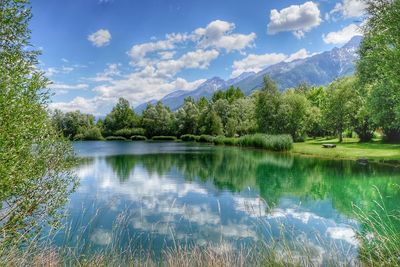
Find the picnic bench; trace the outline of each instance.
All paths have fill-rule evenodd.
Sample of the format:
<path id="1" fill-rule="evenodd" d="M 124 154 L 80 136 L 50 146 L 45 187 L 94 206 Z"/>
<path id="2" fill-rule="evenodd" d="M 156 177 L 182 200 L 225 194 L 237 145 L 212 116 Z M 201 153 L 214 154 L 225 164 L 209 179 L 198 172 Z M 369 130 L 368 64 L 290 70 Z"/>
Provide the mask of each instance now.
<path id="1" fill-rule="evenodd" d="M 336 146 L 336 144 L 322 144 L 322 147 L 325 148 L 335 148 Z"/>

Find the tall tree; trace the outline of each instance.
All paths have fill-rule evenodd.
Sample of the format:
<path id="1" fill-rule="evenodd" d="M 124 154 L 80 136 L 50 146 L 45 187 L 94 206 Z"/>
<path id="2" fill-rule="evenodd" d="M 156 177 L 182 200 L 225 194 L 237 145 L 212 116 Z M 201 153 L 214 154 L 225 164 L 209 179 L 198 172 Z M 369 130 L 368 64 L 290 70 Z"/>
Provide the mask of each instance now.
<path id="1" fill-rule="evenodd" d="M 360 79 L 361 84 L 366 87 L 370 86 L 371 90 L 367 105 L 370 110 L 370 115 L 372 120 L 377 126 L 382 128 L 386 137 L 390 141 L 400 141 L 400 57 L 400 0 L 369 0 L 367 9 L 368 13 L 368 18 L 363 28 L 364 38 L 361 44 L 359 53 L 360 57 L 357 66 L 357 73 Z"/>
<path id="2" fill-rule="evenodd" d="M 129 101 L 123 98 L 120 98 L 117 104 L 113 108 L 112 110 L 106 117 L 103 124 L 105 135 L 112 135 L 117 131 L 123 129 L 130 129 L 137 126 L 139 122 L 139 118 L 138 117 L 130 106 Z"/>
<path id="3" fill-rule="evenodd" d="M 264 78 L 264 84 L 262 90 L 258 92 L 256 106 L 256 117 L 259 129 L 259 131 L 270 134 L 274 134 L 278 132 L 279 127 L 280 127 L 278 119 L 279 113 L 279 107 L 281 102 L 281 98 L 276 84 L 270 77 L 266 76 Z"/>
<path id="4" fill-rule="evenodd" d="M 61 139 L 53 126 L 46 110 L 49 94 L 44 88 L 48 85 L 48 81 L 37 67 L 39 52 L 30 45 L 30 33 L 28 25 L 31 18 L 31 10 L 28 1 L 20 0 L 1 0 L 0 5 L 0 148 L 0 230 L 2 236 L 0 240 L 0 246 L 8 242 L 17 242 L 21 240 L 26 240 L 27 234 L 40 227 L 57 215 L 58 208 L 64 203 L 76 180 L 70 169 L 73 157 L 72 148 Z"/>
<path id="5" fill-rule="evenodd" d="M 323 110 L 323 116 L 324 124 L 326 128 L 331 130 L 338 135 L 339 142 L 342 142 L 343 138 L 343 131 L 349 128 L 352 122 L 357 111 L 356 93 L 355 86 L 354 77 L 345 77 L 337 80 L 333 82 L 328 86 L 327 93 L 326 101 Z"/>

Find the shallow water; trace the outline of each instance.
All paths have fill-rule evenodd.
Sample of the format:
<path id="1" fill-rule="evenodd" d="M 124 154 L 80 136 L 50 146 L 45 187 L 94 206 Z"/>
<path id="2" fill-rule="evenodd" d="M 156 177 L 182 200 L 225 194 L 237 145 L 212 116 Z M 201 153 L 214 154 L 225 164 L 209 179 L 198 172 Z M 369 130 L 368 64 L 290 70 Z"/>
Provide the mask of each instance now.
<path id="1" fill-rule="evenodd" d="M 67 234 L 70 245 L 83 244 L 95 249 L 113 245 L 122 248 L 134 245 L 157 254 L 164 248 L 171 247 L 178 243 L 215 246 L 220 249 L 232 249 L 262 241 L 266 244 L 284 239 L 289 241 L 288 246 L 306 246 L 317 262 L 321 263 L 333 254 L 345 260 L 356 256 L 358 246 L 355 231 L 364 227 L 354 214 L 352 204 L 356 205 L 367 211 L 374 208 L 374 201 L 379 199 L 377 188 L 382 195 L 387 209 L 395 209 L 400 201 L 400 194 L 397 186 L 400 182 L 399 170 L 392 167 L 377 165 L 362 166 L 352 161 L 334 161 L 293 156 L 289 154 L 274 153 L 258 150 L 174 142 L 78 142 L 74 143 L 75 152 L 84 159 L 77 170 L 81 185 L 70 199 L 68 206 L 71 231 L 58 237 L 56 242 L 65 242 Z"/>

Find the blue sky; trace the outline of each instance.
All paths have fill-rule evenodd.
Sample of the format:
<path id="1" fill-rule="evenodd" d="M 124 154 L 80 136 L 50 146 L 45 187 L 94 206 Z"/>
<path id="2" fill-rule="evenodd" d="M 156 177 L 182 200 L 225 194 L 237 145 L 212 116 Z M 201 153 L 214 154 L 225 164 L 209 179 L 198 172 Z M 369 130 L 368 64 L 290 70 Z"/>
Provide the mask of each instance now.
<path id="1" fill-rule="evenodd" d="M 166 94 L 179 89 L 192 90 L 207 79 L 216 76 L 227 79 L 248 71 L 256 72 L 275 63 L 303 58 L 342 45 L 354 36 L 360 34 L 358 26 L 362 20 L 365 6 L 360 0 L 322 0 L 316 1 L 256 0 L 247 1 L 231 0 L 153 0 L 140 1 L 136 0 L 68 0 L 63 1 L 45 0 L 32 0 L 33 17 L 31 24 L 33 45 L 41 49 L 43 54 L 40 58 L 40 66 L 54 83 L 50 87 L 54 93 L 50 107 L 67 111 L 78 110 L 99 115 L 106 114 L 120 97 L 127 98 L 133 106 L 154 99 L 159 99 Z"/>

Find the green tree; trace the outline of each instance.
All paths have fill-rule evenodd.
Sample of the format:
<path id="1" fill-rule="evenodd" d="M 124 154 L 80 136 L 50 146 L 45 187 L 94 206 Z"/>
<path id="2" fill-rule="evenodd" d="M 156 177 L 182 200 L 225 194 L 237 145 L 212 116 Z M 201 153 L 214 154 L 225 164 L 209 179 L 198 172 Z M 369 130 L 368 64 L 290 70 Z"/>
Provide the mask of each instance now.
<path id="1" fill-rule="evenodd" d="M 93 115 L 89 114 L 84 114 L 79 111 L 76 111 L 64 113 L 59 110 L 54 110 L 52 118 L 53 122 L 58 130 L 62 132 L 64 136 L 70 139 L 74 139 L 77 134 L 81 134 L 88 129 L 95 128 L 95 119 Z"/>
<path id="2" fill-rule="evenodd" d="M 342 78 L 335 81 L 330 84 L 327 89 L 327 94 L 325 104 L 323 110 L 323 122 L 326 128 L 337 134 L 340 142 L 342 142 L 343 138 L 343 131 L 347 129 L 351 128 L 351 122 L 354 121 L 354 117 L 357 111 L 357 105 L 355 85 L 355 81 L 354 77 L 345 77 L 347 78 Z"/>
<path id="3" fill-rule="evenodd" d="M 176 127 L 175 127 L 179 135 L 188 134 L 196 134 L 198 126 L 198 124 L 200 113 L 193 99 L 189 97 L 185 99 L 184 105 L 180 108 L 178 110 L 176 113 Z"/>
<path id="4" fill-rule="evenodd" d="M 309 103 L 302 91 L 289 90 L 284 93 L 282 97 L 282 101 L 281 105 L 279 109 L 281 128 L 280 132 L 290 134 L 295 141 L 305 140 L 305 138 L 307 127 L 307 121 L 308 111 L 310 107 Z"/>
<path id="5" fill-rule="evenodd" d="M 161 135 L 175 135 L 175 131 L 172 126 L 175 125 L 175 117 L 168 107 L 165 107 L 160 101 L 154 106 L 149 104 L 143 112 L 142 117 L 142 126 L 145 130 L 148 137 L 156 136 Z"/>
<path id="6" fill-rule="evenodd" d="M 76 180 L 70 169 L 73 159 L 72 147 L 61 139 L 54 127 L 46 110 L 49 94 L 44 88 L 48 85 L 48 81 L 37 67 L 39 52 L 31 46 L 28 24 L 31 17 L 31 10 L 28 1 L 18 0 L 2 0 L 0 4 L 0 145 L 0 227 L 1 236 L 0 246 L 13 242 L 26 241 L 29 233 L 34 233 L 34 230 L 57 218 L 58 210 L 65 202 L 69 193 L 73 190 Z"/>
<path id="7" fill-rule="evenodd" d="M 139 123 L 139 119 L 138 117 L 130 106 L 129 101 L 123 98 L 120 98 L 117 104 L 114 106 L 112 110 L 106 117 L 103 124 L 105 136 L 112 135 L 117 131 L 123 129 L 130 129 L 136 127 Z"/>
<path id="8" fill-rule="evenodd" d="M 223 134 L 223 126 L 220 118 L 216 112 L 215 111 L 212 105 L 211 104 L 207 107 L 209 108 L 204 109 L 200 116 L 199 125 L 199 133 L 202 134 L 215 135 L 219 135 Z"/>
<path id="9" fill-rule="evenodd" d="M 364 38 L 359 49 L 360 59 L 357 65 L 357 73 L 363 86 L 370 87 L 371 92 L 367 101 L 367 107 L 373 123 L 378 127 L 382 128 L 388 141 L 400 141 L 400 135 L 400 51 L 400 0 L 369 0 L 367 10 L 369 15 L 363 28 Z"/>
<path id="10" fill-rule="evenodd" d="M 266 76 L 264 78 L 264 84 L 262 90 L 257 94 L 256 109 L 256 118 L 259 130 L 259 131 L 270 134 L 275 134 L 279 131 L 280 123 L 278 118 L 279 116 L 279 109 L 281 102 L 281 97 L 276 84 L 270 77 Z"/>

